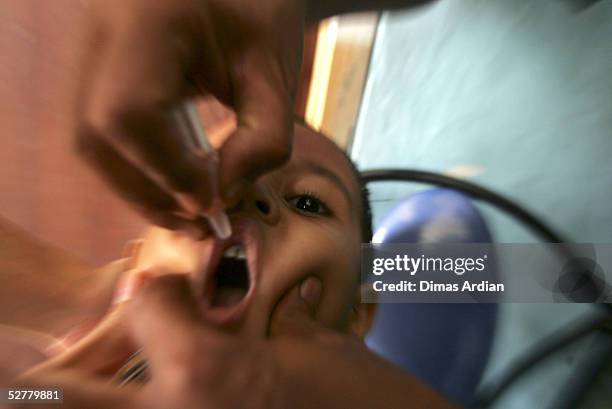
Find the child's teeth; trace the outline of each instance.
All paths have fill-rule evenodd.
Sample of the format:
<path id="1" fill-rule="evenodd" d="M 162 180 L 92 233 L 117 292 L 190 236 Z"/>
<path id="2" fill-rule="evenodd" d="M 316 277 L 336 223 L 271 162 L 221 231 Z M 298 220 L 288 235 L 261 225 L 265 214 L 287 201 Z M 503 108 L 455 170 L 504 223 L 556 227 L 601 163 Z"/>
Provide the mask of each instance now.
<path id="1" fill-rule="evenodd" d="M 239 245 L 235 245 L 230 247 L 224 251 L 224 255 L 225 257 L 229 257 L 241 259 L 245 259 L 246 257 L 245 252 L 243 246 Z"/>

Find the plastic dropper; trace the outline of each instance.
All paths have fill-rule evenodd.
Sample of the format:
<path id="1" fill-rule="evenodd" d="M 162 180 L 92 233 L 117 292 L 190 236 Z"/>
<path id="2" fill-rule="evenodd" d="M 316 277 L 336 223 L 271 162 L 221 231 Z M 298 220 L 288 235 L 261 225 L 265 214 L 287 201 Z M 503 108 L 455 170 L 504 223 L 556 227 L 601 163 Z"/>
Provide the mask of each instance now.
<path id="1" fill-rule="evenodd" d="M 178 108 L 176 116 L 178 124 L 183 135 L 191 140 L 197 150 L 199 149 L 210 156 L 210 158 L 213 162 L 211 168 L 217 170 L 218 168 L 218 160 L 215 149 L 210 145 L 195 105 L 192 101 L 186 101 Z M 204 214 L 216 236 L 222 239 L 230 237 L 232 233 L 230 223 L 227 215 L 223 210 L 219 210 L 212 213 Z M 218 195 L 218 191 L 213 193 Z M 215 187 L 217 186 L 215 181 Z"/>

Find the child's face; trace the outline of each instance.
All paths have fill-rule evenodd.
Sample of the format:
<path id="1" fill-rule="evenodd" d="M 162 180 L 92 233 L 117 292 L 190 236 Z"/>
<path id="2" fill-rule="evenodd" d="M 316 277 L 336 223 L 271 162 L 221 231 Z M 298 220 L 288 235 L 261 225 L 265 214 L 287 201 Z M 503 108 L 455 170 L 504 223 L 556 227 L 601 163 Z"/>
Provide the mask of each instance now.
<path id="1" fill-rule="evenodd" d="M 338 329 L 347 329 L 356 299 L 359 270 L 361 231 L 361 202 L 359 185 L 343 153 L 328 139 L 300 125 L 296 125 L 293 154 L 290 161 L 282 167 L 260 178 L 252 191 L 247 193 L 244 201 L 229 212 L 234 235 L 228 240 L 220 240 L 212 235 L 201 241 L 195 241 L 183 233 L 154 228 L 147 236 L 138 254 L 137 267 L 156 273 L 187 273 L 192 276 L 194 285 L 202 301 L 203 315 L 217 325 L 262 337 L 267 333 L 273 310 L 282 297 L 307 277 L 314 276 L 321 280 L 323 291 L 316 318 L 322 324 Z M 246 256 L 245 262 L 226 250 L 234 245 L 242 247 Z"/>

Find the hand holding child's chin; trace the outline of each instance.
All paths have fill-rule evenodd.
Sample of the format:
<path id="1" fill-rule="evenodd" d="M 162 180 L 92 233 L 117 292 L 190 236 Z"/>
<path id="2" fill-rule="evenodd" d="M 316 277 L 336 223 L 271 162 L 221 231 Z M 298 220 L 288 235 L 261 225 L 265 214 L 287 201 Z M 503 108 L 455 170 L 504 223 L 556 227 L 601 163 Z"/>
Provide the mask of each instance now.
<path id="1" fill-rule="evenodd" d="M 99 407 L 128 408 L 155 408 L 178 407 L 186 408 L 219 407 L 273 408 L 286 406 L 279 401 L 285 376 L 281 374 L 277 347 L 272 341 L 254 340 L 224 333 L 203 322 L 187 279 L 180 275 L 166 275 L 149 279 L 135 292 L 133 300 L 118 305 L 90 332 L 62 353 L 29 371 L 16 381 L 19 386 L 59 386 L 64 389 L 64 408 L 80 408 L 97 400 Z M 296 288 L 286 296 L 304 300 L 304 304 L 284 301 L 278 308 L 291 308 L 273 329 L 275 336 L 282 336 L 285 327 L 289 336 L 304 335 L 297 327 L 311 318 L 321 292 L 311 285 L 309 291 L 302 291 L 306 298 L 300 297 L 300 289 Z M 142 389 L 131 385 L 119 389 L 116 383 L 110 382 L 117 370 L 140 345 L 150 363 L 151 379 Z M 305 331 L 311 331 L 311 324 L 303 326 Z M 306 320 L 300 319 L 300 315 L 306 315 Z"/>
<path id="2" fill-rule="evenodd" d="M 320 281 L 311 277 L 289 291 L 278 305 L 272 318 L 272 338 L 268 340 L 250 339 L 222 332 L 206 324 L 202 319 L 188 281 L 183 275 L 169 275 L 152 279 L 139 290 L 132 301 L 114 311 L 92 332 L 56 359 L 29 372 L 15 384 L 19 387 L 59 387 L 63 389 L 64 408 L 164 409 L 231 408 L 267 409 L 320 407 L 325 408 L 341 407 L 349 401 L 359 407 L 376 407 L 383 395 L 387 407 L 405 407 L 414 403 L 415 407 L 446 408 L 454 407 L 425 386 L 367 350 L 363 343 L 321 327 L 314 319 L 321 293 Z M 133 341 L 141 347 L 150 364 L 150 382 L 139 386 L 129 384 L 121 388 L 108 381 L 107 373 L 112 365 L 122 354 L 121 346 Z M 350 395 L 357 390 L 368 392 L 358 397 Z M 374 381 L 379 382 L 379 390 L 370 390 Z M 355 372 L 364 375 L 355 378 Z"/>

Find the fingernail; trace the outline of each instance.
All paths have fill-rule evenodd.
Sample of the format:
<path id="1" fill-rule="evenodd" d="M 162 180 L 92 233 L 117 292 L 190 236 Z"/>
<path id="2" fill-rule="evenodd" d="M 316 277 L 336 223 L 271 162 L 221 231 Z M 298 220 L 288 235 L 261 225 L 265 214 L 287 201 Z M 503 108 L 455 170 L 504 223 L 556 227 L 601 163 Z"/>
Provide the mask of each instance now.
<path id="1" fill-rule="evenodd" d="M 133 255 L 135 250 L 138 246 L 138 240 L 132 240 L 127 243 L 124 246 L 121 252 L 121 258 L 128 258 Z"/>
<path id="2" fill-rule="evenodd" d="M 112 304 L 115 305 L 121 304 L 125 302 L 129 301 L 132 295 L 132 291 L 127 288 L 127 285 L 121 285 L 116 291 L 113 297 Z"/>
<path id="3" fill-rule="evenodd" d="M 300 286 L 300 294 L 301 298 L 305 300 L 309 304 L 313 307 L 317 306 L 320 300 L 322 293 L 322 284 L 320 279 L 316 277 L 308 277 Z"/>
<path id="4" fill-rule="evenodd" d="M 128 243 L 124 248 L 122 254 L 122 258 L 128 259 L 126 263 L 126 269 L 131 269 L 135 268 L 138 264 L 139 253 L 143 243 L 143 239 L 136 239 L 138 240 L 133 240 Z"/>
<path id="5" fill-rule="evenodd" d="M 127 273 L 130 275 L 124 279 L 119 285 L 114 295 L 112 303 L 115 305 L 123 303 L 129 301 L 133 296 L 137 290 L 139 288 L 148 281 L 151 277 L 150 273 L 146 269 L 137 272 Z"/>

